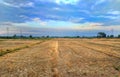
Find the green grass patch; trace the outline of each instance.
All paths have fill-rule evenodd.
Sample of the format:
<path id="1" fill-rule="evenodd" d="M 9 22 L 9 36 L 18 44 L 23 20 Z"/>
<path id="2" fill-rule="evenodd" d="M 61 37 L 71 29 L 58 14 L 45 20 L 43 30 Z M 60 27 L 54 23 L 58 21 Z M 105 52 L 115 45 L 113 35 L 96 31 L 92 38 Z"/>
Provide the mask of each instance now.
<path id="1" fill-rule="evenodd" d="M 12 53 L 23 49 L 28 48 L 41 43 L 45 42 L 45 40 L 50 40 L 48 39 L 43 39 L 41 40 L 43 41 L 39 42 L 33 44 L 20 47 L 12 49 L 1 50 L 0 52 L 0 56 L 2 56 L 8 53 Z"/>
<path id="2" fill-rule="evenodd" d="M 0 51 L 0 56 L 2 56 L 8 53 L 11 53 L 25 48 L 28 48 L 30 46 L 25 46 L 21 47 L 13 49 L 8 49 Z"/>
<path id="3" fill-rule="evenodd" d="M 114 66 L 114 69 L 120 72 L 120 65 L 116 66 Z"/>

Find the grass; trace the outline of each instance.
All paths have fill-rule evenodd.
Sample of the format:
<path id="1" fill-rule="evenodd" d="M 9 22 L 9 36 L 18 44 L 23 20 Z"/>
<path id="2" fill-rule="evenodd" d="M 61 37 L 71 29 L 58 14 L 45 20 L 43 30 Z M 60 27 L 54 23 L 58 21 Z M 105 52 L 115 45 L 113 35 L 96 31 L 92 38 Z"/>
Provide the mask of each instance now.
<path id="1" fill-rule="evenodd" d="M 1 50 L 0 52 L 0 56 L 2 56 L 8 53 L 12 53 L 23 49 L 28 48 L 41 43 L 45 41 L 46 40 L 41 40 L 43 41 L 32 44 L 20 47 L 12 49 Z"/>
<path id="2" fill-rule="evenodd" d="M 120 72 L 120 65 L 116 66 L 114 66 L 114 69 Z"/>
<path id="3" fill-rule="evenodd" d="M 34 41 L 32 40 L 37 40 L 40 42 L 33 43 L 28 45 L 27 43 L 26 45 L 14 48 L 8 48 L 4 50 L 5 49 L 1 49 L 0 52 L 0 56 L 2 56 L 8 53 L 16 52 L 17 51 L 27 48 L 31 47 L 35 45 L 37 45 L 41 43 L 47 41 L 45 40 L 50 40 L 52 38 L 41 38 L 37 39 L 19 39 L 21 40 L 25 40 L 23 41 L 27 40 Z M 5 39 L 0 39 L 0 41 L 3 41 Z M 16 40 L 16 39 L 15 38 L 15 40 Z M 41 41 L 39 41 L 39 40 L 40 40 Z M 25 43 L 26 43 L 26 42 L 25 41 Z"/>
<path id="4" fill-rule="evenodd" d="M 2 56 L 8 53 L 14 52 L 25 48 L 29 48 L 29 46 L 25 46 L 21 47 L 13 49 L 8 49 L 0 51 L 0 56 Z"/>

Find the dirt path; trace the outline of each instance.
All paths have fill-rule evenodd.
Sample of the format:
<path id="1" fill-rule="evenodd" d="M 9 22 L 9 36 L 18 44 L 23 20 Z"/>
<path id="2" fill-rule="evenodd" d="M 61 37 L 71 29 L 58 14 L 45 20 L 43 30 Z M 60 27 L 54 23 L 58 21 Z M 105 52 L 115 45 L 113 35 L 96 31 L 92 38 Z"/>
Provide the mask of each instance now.
<path id="1" fill-rule="evenodd" d="M 116 66 L 120 65 L 120 59 L 110 56 L 100 52 L 98 52 L 89 48 L 79 45 L 81 43 L 77 41 L 79 40 L 63 39 L 52 39 L 54 40 L 49 40 L 40 44 L 36 45 L 32 47 L 21 50 L 17 52 L 8 54 L 1 57 L 0 58 L 0 77 L 119 77 L 120 71 L 115 69 L 115 65 Z M 87 45 L 86 43 L 85 45 Z"/>

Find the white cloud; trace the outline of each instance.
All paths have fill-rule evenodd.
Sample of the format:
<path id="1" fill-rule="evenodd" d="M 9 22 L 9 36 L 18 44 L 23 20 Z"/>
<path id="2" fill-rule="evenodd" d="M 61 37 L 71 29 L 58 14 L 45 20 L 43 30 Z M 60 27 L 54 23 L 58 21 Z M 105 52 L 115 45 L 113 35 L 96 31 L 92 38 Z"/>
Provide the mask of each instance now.
<path id="1" fill-rule="evenodd" d="M 53 8 L 53 10 L 60 11 L 64 10 L 58 7 L 54 7 L 56 8 Z"/>
<path id="2" fill-rule="evenodd" d="M 21 7 L 34 7 L 34 3 L 32 2 L 28 2 L 26 3 L 22 3 L 17 6 Z"/>
<path id="3" fill-rule="evenodd" d="M 48 14 L 50 15 L 46 15 L 47 18 L 58 19 L 63 19 L 63 17 L 58 15 Z"/>
<path id="4" fill-rule="evenodd" d="M 11 22 L 2 22 L 1 24 L 0 22 L 0 26 L 13 26 L 13 23 Z"/>
<path id="5" fill-rule="evenodd" d="M 64 4 L 75 4 L 79 2 L 81 0 L 55 0 L 56 3 L 59 4 L 63 3 Z"/>
<path id="6" fill-rule="evenodd" d="M 108 14 L 119 15 L 120 15 L 120 11 L 109 11 Z"/>
<path id="7" fill-rule="evenodd" d="M 76 26 L 73 28 L 80 30 L 90 30 L 99 29 L 100 26 L 103 26 L 103 23 L 99 23 L 91 22 L 85 22 L 87 23 L 83 23 Z"/>
<path id="8" fill-rule="evenodd" d="M 88 23 L 84 23 L 89 25 L 92 26 L 103 26 L 103 23 L 99 23 L 91 22 L 86 22 Z"/>
<path id="9" fill-rule="evenodd" d="M 107 0 L 100 0 L 96 2 L 95 5 L 101 4 L 102 3 L 106 1 Z"/>
<path id="10" fill-rule="evenodd" d="M 77 18 L 71 17 L 69 20 L 69 21 L 74 23 L 78 23 L 83 20 L 85 19 L 83 18 Z"/>
<path id="11" fill-rule="evenodd" d="M 79 10 L 80 14 L 82 12 L 88 14 L 89 14 L 91 13 L 87 10 Z"/>
<path id="12" fill-rule="evenodd" d="M 43 21 L 39 18 L 33 18 L 32 20 L 35 22 L 39 23 L 39 24 L 44 26 L 48 23 L 44 21 Z"/>
<path id="13" fill-rule="evenodd" d="M 70 4 L 74 5 L 81 1 L 82 0 L 35 0 L 36 2 L 40 1 L 45 2 L 51 2 L 59 4 Z"/>
<path id="14" fill-rule="evenodd" d="M 2 1 L 1 4 L 3 4 L 10 7 L 18 7 L 18 6 L 11 4 L 7 2 Z"/>
<path id="15" fill-rule="evenodd" d="M 112 25 L 108 26 L 105 26 L 101 23 L 96 23 L 92 22 L 94 23 L 90 22 L 86 22 L 88 23 L 85 23 L 75 26 L 74 29 L 81 30 L 103 30 L 108 31 L 112 29 L 116 30 L 114 31 L 119 31 L 120 33 L 120 25 L 115 25 L 117 26 Z"/>
<path id="16" fill-rule="evenodd" d="M 120 16 L 110 16 L 102 15 L 100 15 L 95 17 L 98 17 L 111 19 L 113 20 L 120 19 Z"/>
<path id="17" fill-rule="evenodd" d="M 19 17 L 24 18 L 29 18 L 29 17 L 24 15 L 20 15 Z"/>
<path id="18" fill-rule="evenodd" d="M 13 4 L 6 2 L 2 0 L 1 2 L 0 0 L 0 3 L 10 7 L 18 7 L 16 8 L 23 7 L 34 7 L 34 3 L 33 2 L 21 3 L 17 4 Z"/>
<path id="19" fill-rule="evenodd" d="M 98 5 L 105 2 L 107 0 L 96 0 L 95 4 L 90 8 L 93 9 Z"/>

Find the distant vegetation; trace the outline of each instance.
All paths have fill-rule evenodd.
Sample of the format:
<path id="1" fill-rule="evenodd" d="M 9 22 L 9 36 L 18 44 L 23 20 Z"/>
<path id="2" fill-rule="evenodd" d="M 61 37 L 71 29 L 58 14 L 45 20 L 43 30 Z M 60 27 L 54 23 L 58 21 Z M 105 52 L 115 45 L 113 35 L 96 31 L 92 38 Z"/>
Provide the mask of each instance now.
<path id="1" fill-rule="evenodd" d="M 112 35 L 107 35 L 106 33 L 102 32 L 98 32 L 97 37 L 100 38 L 120 38 L 120 35 L 116 36 Z"/>
<path id="2" fill-rule="evenodd" d="M 102 32 L 98 32 L 97 37 L 100 38 L 105 38 L 106 37 L 106 33 Z"/>
<path id="3" fill-rule="evenodd" d="M 12 36 L 0 36 L 0 38 L 5 39 L 37 39 L 46 38 L 50 38 L 49 35 L 45 36 L 37 37 L 33 37 L 32 35 L 26 36 L 20 35 L 22 36 L 18 36 L 15 34 Z"/>
<path id="4" fill-rule="evenodd" d="M 120 35 L 118 35 L 118 38 L 120 38 Z"/>
<path id="5" fill-rule="evenodd" d="M 33 37 L 32 35 L 26 36 L 20 35 L 22 36 L 17 36 L 16 34 L 12 36 L 0 36 L 0 38 L 5 39 L 35 39 L 48 38 L 120 38 L 120 34 L 117 36 L 112 35 L 108 35 L 104 32 L 98 32 L 96 36 L 62 36 L 64 37 L 56 36 L 51 36 L 47 35 L 47 36 Z"/>

